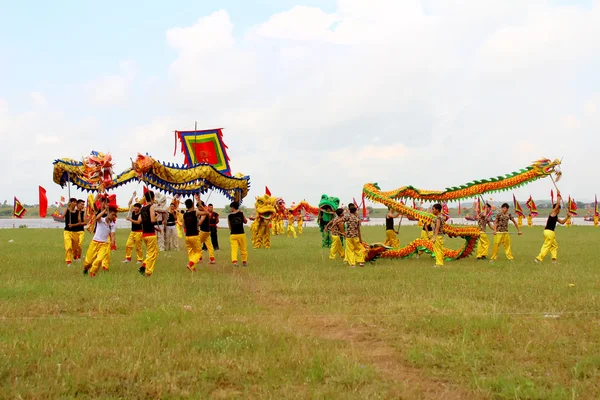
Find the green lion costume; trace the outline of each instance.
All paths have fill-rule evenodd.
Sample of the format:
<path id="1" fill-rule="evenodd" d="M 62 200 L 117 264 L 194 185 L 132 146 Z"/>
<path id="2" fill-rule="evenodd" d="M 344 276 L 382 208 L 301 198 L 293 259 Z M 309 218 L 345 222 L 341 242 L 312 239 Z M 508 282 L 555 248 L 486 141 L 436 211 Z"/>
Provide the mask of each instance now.
<path id="1" fill-rule="evenodd" d="M 318 205 L 319 211 L 317 220 L 322 234 L 322 247 L 331 248 L 332 240 L 330 232 L 324 230 L 326 226 L 335 216 L 335 212 L 339 207 L 340 203 L 340 199 L 336 197 L 330 197 L 324 193 Z"/>

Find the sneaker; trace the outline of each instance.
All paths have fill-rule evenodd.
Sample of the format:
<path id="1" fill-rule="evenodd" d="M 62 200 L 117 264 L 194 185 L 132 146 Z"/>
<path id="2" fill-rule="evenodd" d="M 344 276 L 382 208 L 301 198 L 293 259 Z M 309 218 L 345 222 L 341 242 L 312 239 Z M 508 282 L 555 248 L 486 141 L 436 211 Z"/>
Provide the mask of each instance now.
<path id="1" fill-rule="evenodd" d="M 211 257 L 209 263 L 210 264 L 215 264 L 215 261 L 213 257 Z"/>
<path id="2" fill-rule="evenodd" d="M 239 262 L 235 261 L 233 263 L 232 261 L 232 265 L 235 267 L 238 267 L 238 263 Z"/>
<path id="3" fill-rule="evenodd" d="M 123 263 L 129 263 L 132 261 L 128 259 L 126 259 L 121 262 Z"/>
<path id="4" fill-rule="evenodd" d="M 67 261 L 69 262 L 66 262 L 66 266 L 69 267 L 71 266 L 71 261 Z"/>
<path id="5" fill-rule="evenodd" d="M 539 262 L 541 261 L 536 258 L 534 258 L 534 262 L 537 264 L 541 263 Z"/>
<path id="6" fill-rule="evenodd" d="M 187 269 L 191 272 L 196 272 L 196 269 L 194 265 L 190 263 L 189 262 L 186 266 Z"/>
<path id="7" fill-rule="evenodd" d="M 552 262 L 552 264 L 557 264 L 558 263 L 556 259 L 553 259 Z"/>
<path id="8" fill-rule="evenodd" d="M 364 263 L 359 263 L 359 267 L 364 267 Z"/>
<path id="9" fill-rule="evenodd" d="M 143 261 L 137 261 L 136 265 L 137 264 L 143 264 Z"/>
<path id="10" fill-rule="evenodd" d="M 141 275 L 145 275 L 145 269 L 146 269 L 144 264 L 142 264 L 142 266 L 138 269 L 140 270 L 138 270 Z"/>
<path id="11" fill-rule="evenodd" d="M 247 267 L 247 262 L 242 262 L 242 267 Z"/>

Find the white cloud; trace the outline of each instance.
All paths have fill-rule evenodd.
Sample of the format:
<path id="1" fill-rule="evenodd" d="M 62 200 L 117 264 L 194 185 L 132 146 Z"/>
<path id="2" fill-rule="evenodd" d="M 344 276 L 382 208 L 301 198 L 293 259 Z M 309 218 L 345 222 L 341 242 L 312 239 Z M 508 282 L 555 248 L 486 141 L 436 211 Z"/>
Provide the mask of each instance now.
<path id="1" fill-rule="evenodd" d="M 30 95 L 34 106 L 41 107 L 46 107 L 47 103 L 47 102 L 44 96 L 39 92 L 31 92 Z"/>
<path id="2" fill-rule="evenodd" d="M 137 73 L 135 63 L 128 61 L 121 61 L 119 74 L 105 76 L 89 82 L 84 86 L 88 94 L 89 102 L 95 106 L 116 106 L 124 104 L 128 101 L 130 93 L 131 87 L 135 79 Z"/>

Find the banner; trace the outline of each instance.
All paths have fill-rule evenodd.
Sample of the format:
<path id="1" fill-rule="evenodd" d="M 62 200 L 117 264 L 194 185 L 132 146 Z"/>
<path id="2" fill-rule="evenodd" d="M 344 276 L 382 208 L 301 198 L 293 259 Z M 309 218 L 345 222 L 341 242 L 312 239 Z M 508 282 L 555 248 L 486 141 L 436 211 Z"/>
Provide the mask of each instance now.
<path id="1" fill-rule="evenodd" d="M 43 187 L 39 186 L 39 214 L 40 218 L 46 218 L 47 214 L 48 206 L 48 201 L 46 193 L 46 191 Z"/>
<path id="2" fill-rule="evenodd" d="M 231 172 L 227 152 L 227 147 L 223 141 L 222 128 L 217 129 L 196 131 L 175 131 L 175 144 L 178 139 L 181 143 L 181 150 L 184 155 L 184 164 L 188 166 L 203 163 L 212 165 L 216 170 L 225 175 L 231 176 Z M 175 154 L 178 146 L 175 146 L 174 156 Z"/>
<path id="3" fill-rule="evenodd" d="M 537 211 L 537 208 L 531 196 L 529 196 L 531 197 L 527 200 L 526 205 L 530 211 L 530 213 L 532 217 L 536 217 L 539 215 Z"/>
<path id="4" fill-rule="evenodd" d="M 13 216 L 20 219 L 25 215 L 27 211 L 16 197 L 14 197 Z"/>
<path id="5" fill-rule="evenodd" d="M 265 194 L 271 197 L 272 196 L 271 192 L 267 186 L 265 186 Z"/>
<path id="6" fill-rule="evenodd" d="M 577 215 L 578 205 L 577 207 L 576 201 L 569 196 L 567 207 L 568 207 L 568 213 L 571 215 Z"/>
<path id="7" fill-rule="evenodd" d="M 513 193 L 513 200 L 515 212 L 518 216 L 525 217 L 524 213 L 522 208 L 516 199 L 515 195 Z"/>
<path id="8" fill-rule="evenodd" d="M 597 197 L 597 195 L 595 195 L 595 200 L 594 215 L 598 217 L 600 217 L 598 206 Z"/>

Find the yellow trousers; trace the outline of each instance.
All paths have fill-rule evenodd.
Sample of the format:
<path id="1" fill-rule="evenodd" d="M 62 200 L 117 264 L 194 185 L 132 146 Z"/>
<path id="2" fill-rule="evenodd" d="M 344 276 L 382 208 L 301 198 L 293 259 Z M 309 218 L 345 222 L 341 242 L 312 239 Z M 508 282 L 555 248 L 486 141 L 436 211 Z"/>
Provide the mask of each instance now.
<path id="1" fill-rule="evenodd" d="M 242 234 L 234 234 L 230 235 L 231 257 L 232 262 L 235 263 L 237 262 L 238 249 L 239 249 L 242 261 L 243 262 L 247 262 L 248 256 L 246 236 L 243 232 Z"/>
<path id="2" fill-rule="evenodd" d="M 297 223 L 297 230 L 298 234 L 302 234 L 303 232 L 303 221 L 301 220 L 300 219 Z"/>
<path id="3" fill-rule="evenodd" d="M 159 254 L 157 237 L 154 235 L 152 236 L 142 236 L 142 239 L 146 247 L 146 257 L 143 262 L 143 266 L 145 266 L 145 272 L 147 276 L 152 275 L 158 255 Z"/>
<path id="4" fill-rule="evenodd" d="M 210 260 L 214 260 L 214 250 L 210 236 L 210 232 L 205 232 L 201 231 L 198 236 L 201 244 L 205 244 L 207 248 L 209 255 Z"/>
<path id="5" fill-rule="evenodd" d="M 536 257 L 540 262 L 543 261 L 544 257 L 550 252 L 552 259 L 555 260 L 557 259 L 558 244 L 557 244 L 555 232 L 551 230 L 544 230 L 544 239 L 545 239 L 540 252 L 538 256 Z"/>
<path id="6" fill-rule="evenodd" d="M 435 242 L 433 246 L 435 257 L 436 262 L 435 263 L 436 266 L 443 266 L 444 264 L 444 237 L 442 236 L 437 236 Z"/>
<path id="7" fill-rule="evenodd" d="M 360 238 L 346 238 L 346 242 L 345 255 L 347 261 L 350 266 L 354 266 L 358 263 L 364 263 L 365 255 L 365 251 L 363 246 L 359 239 Z"/>
<path id="8" fill-rule="evenodd" d="M 78 232 L 64 231 L 64 238 L 65 256 L 65 260 L 67 263 L 71 263 L 73 259 L 74 254 L 78 246 L 79 242 L 79 237 Z"/>
<path id="9" fill-rule="evenodd" d="M 287 236 L 289 237 L 293 235 L 294 238 L 298 237 L 297 236 L 296 231 L 293 225 L 293 223 L 289 223 L 287 229 Z"/>
<path id="10" fill-rule="evenodd" d="M 185 236 L 185 242 L 188 255 L 189 264 L 192 266 L 196 264 L 202 260 L 202 244 L 198 235 L 196 236 Z"/>
<path id="11" fill-rule="evenodd" d="M 424 240 L 430 240 L 433 234 L 432 232 L 428 231 L 421 230 L 421 234 L 420 238 Z M 418 252 L 419 255 L 423 254 L 423 252 L 424 251 L 420 250 Z"/>
<path id="12" fill-rule="evenodd" d="M 511 242 L 510 235 L 506 232 L 498 232 L 494 237 L 494 241 L 492 253 L 491 260 L 496 260 L 497 258 L 499 249 L 502 244 L 504 247 L 505 254 L 508 260 L 514 260 L 512 253 L 511 246 Z"/>
<path id="13" fill-rule="evenodd" d="M 334 260 L 335 260 L 337 255 L 341 258 L 345 256 L 345 253 L 343 247 L 342 242 L 340 237 L 335 235 L 331 235 L 332 239 L 332 244 L 330 250 L 329 259 Z"/>
<path id="14" fill-rule="evenodd" d="M 101 243 L 103 242 L 92 241 L 89 246 L 86 255 L 84 262 L 84 269 L 89 271 L 90 275 L 95 276 L 101 265 L 103 265 L 107 257 L 110 257 L 110 242 Z"/>
<path id="15" fill-rule="evenodd" d="M 400 247 L 400 242 L 394 230 L 388 230 L 390 229 L 386 230 L 386 239 L 384 243 L 387 246 L 395 248 Z"/>
<path id="16" fill-rule="evenodd" d="M 76 234 L 78 239 L 77 248 L 74 252 L 74 257 L 76 260 L 81 259 L 82 255 L 82 248 L 83 242 L 85 238 L 85 231 L 76 232 Z"/>
<path id="17" fill-rule="evenodd" d="M 488 238 L 486 233 L 485 232 L 481 232 L 479 238 L 479 243 L 477 251 L 477 258 L 480 259 L 483 257 L 487 257 L 488 255 L 490 243 L 489 238 Z"/>
<path id="18" fill-rule="evenodd" d="M 142 231 L 136 232 L 131 231 L 127 241 L 125 250 L 126 254 L 126 259 L 131 260 L 134 247 L 136 251 L 137 261 L 142 262 L 143 260 L 142 236 Z"/>

